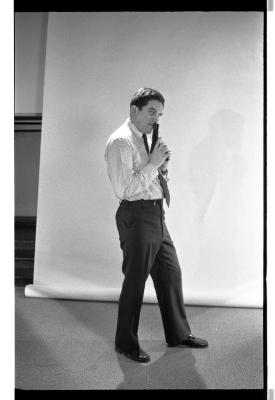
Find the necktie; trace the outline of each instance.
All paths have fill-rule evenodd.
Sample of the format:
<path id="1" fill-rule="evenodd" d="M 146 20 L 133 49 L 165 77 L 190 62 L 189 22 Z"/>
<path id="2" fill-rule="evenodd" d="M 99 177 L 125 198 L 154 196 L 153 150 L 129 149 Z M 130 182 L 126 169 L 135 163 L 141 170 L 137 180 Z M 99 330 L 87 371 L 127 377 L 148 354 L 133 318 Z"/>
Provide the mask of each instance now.
<path id="1" fill-rule="evenodd" d="M 164 195 L 166 201 L 168 208 L 170 204 L 170 195 L 166 179 L 163 176 L 159 170 L 158 175 L 158 176 Z M 149 148 L 146 134 L 143 134 L 143 138 L 146 150 L 148 155 L 149 155 Z"/>

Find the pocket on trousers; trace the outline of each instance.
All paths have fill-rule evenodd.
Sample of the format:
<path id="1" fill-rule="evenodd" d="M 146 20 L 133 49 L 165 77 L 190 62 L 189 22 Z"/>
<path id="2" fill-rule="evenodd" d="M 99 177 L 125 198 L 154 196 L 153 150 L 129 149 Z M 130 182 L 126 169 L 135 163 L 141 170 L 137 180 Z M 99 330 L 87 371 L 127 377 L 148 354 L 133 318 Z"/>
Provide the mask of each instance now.
<path id="1" fill-rule="evenodd" d="M 135 213 L 136 208 L 134 207 L 124 207 L 118 209 L 116 215 L 116 221 L 119 232 L 121 229 L 126 230 L 131 228 L 134 227 L 136 222 Z"/>
<path id="2" fill-rule="evenodd" d="M 126 227 L 129 229 L 135 226 L 136 220 L 136 209 L 137 211 L 136 207 L 132 207 L 128 209 L 129 213 L 128 214 L 125 223 L 126 221 Z"/>

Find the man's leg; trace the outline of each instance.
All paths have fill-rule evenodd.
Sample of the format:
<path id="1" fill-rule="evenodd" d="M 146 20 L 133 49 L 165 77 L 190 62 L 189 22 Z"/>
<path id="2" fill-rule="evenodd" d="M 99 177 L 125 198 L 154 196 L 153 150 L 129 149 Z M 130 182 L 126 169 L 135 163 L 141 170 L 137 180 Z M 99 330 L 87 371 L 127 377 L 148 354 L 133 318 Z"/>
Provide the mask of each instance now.
<path id="1" fill-rule="evenodd" d="M 161 232 L 161 217 L 160 210 L 154 209 L 151 214 L 148 209 L 138 208 L 132 211 L 121 209 L 117 217 L 117 224 L 120 236 L 121 246 L 123 253 L 123 263 L 122 268 L 124 275 L 124 279 L 119 300 L 118 317 L 115 343 L 118 347 L 125 351 L 137 351 L 139 348 L 138 338 L 137 334 L 141 307 L 143 299 L 145 284 L 157 253 L 161 244 L 162 235 Z"/>
<path id="2" fill-rule="evenodd" d="M 191 332 L 191 330 L 187 320 L 182 291 L 182 284 L 181 271 L 174 245 L 171 239 L 165 223 L 163 223 L 163 239 L 150 273 L 152 277 L 158 300 L 164 328 L 165 336 L 167 343 L 171 345 L 175 345 L 186 339 Z"/>

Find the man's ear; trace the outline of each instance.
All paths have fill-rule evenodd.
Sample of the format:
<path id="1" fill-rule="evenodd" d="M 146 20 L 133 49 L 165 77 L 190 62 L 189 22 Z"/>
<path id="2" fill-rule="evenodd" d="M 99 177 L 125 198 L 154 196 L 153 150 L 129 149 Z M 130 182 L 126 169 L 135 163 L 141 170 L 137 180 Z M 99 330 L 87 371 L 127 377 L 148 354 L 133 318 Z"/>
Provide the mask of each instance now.
<path id="1" fill-rule="evenodd" d="M 132 105 L 130 108 L 130 115 L 133 117 L 135 117 L 137 113 L 138 107 L 136 105 Z"/>

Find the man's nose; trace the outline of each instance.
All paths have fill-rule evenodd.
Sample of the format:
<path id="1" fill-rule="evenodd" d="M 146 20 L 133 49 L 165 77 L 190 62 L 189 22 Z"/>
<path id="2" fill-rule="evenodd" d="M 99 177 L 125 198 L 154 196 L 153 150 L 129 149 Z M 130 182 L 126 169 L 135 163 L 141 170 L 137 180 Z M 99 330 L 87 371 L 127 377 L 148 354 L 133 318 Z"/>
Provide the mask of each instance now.
<path id="1" fill-rule="evenodd" d="M 156 116 L 155 115 L 154 120 L 153 122 L 157 124 L 158 124 L 159 118 L 160 117 Z"/>

